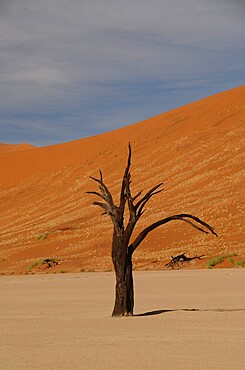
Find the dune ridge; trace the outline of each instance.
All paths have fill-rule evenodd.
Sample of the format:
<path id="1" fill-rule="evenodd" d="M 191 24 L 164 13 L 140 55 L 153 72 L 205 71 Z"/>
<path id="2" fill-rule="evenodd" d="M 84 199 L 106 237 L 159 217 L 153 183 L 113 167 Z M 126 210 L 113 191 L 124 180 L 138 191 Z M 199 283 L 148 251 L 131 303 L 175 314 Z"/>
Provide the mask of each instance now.
<path id="1" fill-rule="evenodd" d="M 155 184 L 163 181 L 165 190 L 147 204 L 147 211 L 138 226 L 136 233 L 143 227 L 161 218 L 178 213 L 190 213 L 200 217 L 213 226 L 219 235 L 218 239 L 201 234 L 183 223 L 176 222 L 157 229 L 149 235 L 136 252 L 134 260 L 135 267 L 139 269 L 161 269 L 171 255 L 185 252 L 189 255 L 205 254 L 206 259 L 199 261 L 194 261 L 190 267 L 205 267 L 205 260 L 212 256 L 235 253 L 244 258 L 243 216 L 244 182 L 244 132 L 245 110 L 245 87 L 241 86 L 170 111 L 138 123 L 96 136 L 47 147 L 16 151 L 1 151 L 0 145 L 1 197 L 0 213 L 1 217 L 0 236 L 0 272 L 26 272 L 33 261 L 43 258 L 56 257 L 62 262 L 49 271 L 107 270 L 112 268 L 110 257 L 111 223 L 106 216 L 101 216 L 100 210 L 92 206 L 93 197 L 84 192 L 97 189 L 88 176 L 98 176 L 98 169 L 102 170 L 105 180 L 116 201 L 127 157 L 127 145 L 130 140 L 133 149 L 132 168 L 132 189 L 135 193 L 140 190 L 146 191 Z"/>
<path id="2" fill-rule="evenodd" d="M 34 148 L 36 147 L 30 144 L 24 143 L 16 144 L 12 144 L 0 143 L 0 154 L 5 153 L 25 150 L 29 150 Z"/>

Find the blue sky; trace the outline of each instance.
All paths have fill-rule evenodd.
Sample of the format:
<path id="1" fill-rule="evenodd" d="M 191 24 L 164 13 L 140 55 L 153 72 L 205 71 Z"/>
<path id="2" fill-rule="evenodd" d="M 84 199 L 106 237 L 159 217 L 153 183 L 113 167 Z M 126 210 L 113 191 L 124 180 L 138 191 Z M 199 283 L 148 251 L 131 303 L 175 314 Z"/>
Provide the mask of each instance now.
<path id="1" fill-rule="evenodd" d="M 128 125 L 213 94 L 245 84 L 245 2 L 241 0 L 71 0 L 0 0 L 0 142 L 14 143 L 27 142 L 39 146 L 49 145 L 94 135 Z"/>

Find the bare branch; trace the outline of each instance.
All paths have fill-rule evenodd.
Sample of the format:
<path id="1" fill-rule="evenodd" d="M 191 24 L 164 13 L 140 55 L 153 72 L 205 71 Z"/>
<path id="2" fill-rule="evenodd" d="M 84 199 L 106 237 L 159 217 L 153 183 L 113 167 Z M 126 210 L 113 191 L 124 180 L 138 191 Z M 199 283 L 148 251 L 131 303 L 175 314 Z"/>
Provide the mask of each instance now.
<path id="1" fill-rule="evenodd" d="M 115 205 L 111 194 L 109 190 L 105 184 L 104 185 L 103 179 L 102 172 L 103 171 L 99 170 L 100 175 L 100 179 L 98 179 L 94 177 L 90 176 L 90 178 L 100 184 L 99 188 L 101 192 L 101 194 L 100 194 L 97 192 L 88 192 L 86 193 L 93 194 L 94 194 L 100 197 L 106 201 L 111 207 L 115 207 Z"/>
<path id="2" fill-rule="evenodd" d="M 143 209 L 145 205 L 153 195 L 160 193 L 163 189 L 156 191 L 162 184 L 163 183 L 160 183 L 152 188 L 135 206 L 133 203 L 135 196 L 133 199 L 131 196 L 130 189 L 127 189 L 127 199 L 130 216 L 128 224 L 125 230 L 125 241 L 129 243 L 130 238 L 137 222 L 141 216 L 142 216 L 145 211 Z M 140 195 L 142 191 L 136 195 L 136 197 Z M 137 204 L 139 208 L 137 211 Z"/>
<path id="3" fill-rule="evenodd" d="M 128 147 L 128 151 L 129 149 L 127 164 L 124 174 L 121 187 L 120 202 L 120 206 L 121 210 L 124 210 L 125 205 L 126 201 L 126 196 L 127 196 L 126 192 L 126 188 L 128 188 L 129 190 L 130 184 L 130 172 L 129 172 L 131 164 L 131 158 L 132 152 L 130 143 L 129 141 Z"/>
<path id="4" fill-rule="evenodd" d="M 203 229 L 189 220 L 185 219 L 183 219 L 183 221 L 189 224 L 198 230 L 206 234 L 209 234 L 209 232 Z"/>
<path id="5" fill-rule="evenodd" d="M 132 151 L 130 141 L 128 144 L 129 155 L 128 153 L 128 159 L 127 166 L 125 172 L 126 177 L 129 172 L 130 167 L 131 165 L 131 161 Z"/>
<path id="6" fill-rule="evenodd" d="M 144 197 L 142 197 L 135 206 L 136 211 L 137 209 L 137 214 L 136 216 L 138 220 L 142 215 L 143 213 L 143 210 L 146 204 L 150 199 L 153 196 L 163 191 L 163 189 L 161 189 L 157 191 L 155 190 L 157 189 L 163 184 L 161 183 L 152 188 L 151 190 L 147 192 Z"/>
<path id="7" fill-rule="evenodd" d="M 100 182 L 103 183 L 103 179 L 102 172 L 99 168 L 100 178 Z"/>
<path id="8" fill-rule="evenodd" d="M 142 190 L 136 194 L 133 198 L 133 202 L 134 201 L 142 194 L 143 190 Z"/>
<path id="9" fill-rule="evenodd" d="M 95 202 L 91 203 L 98 206 L 104 210 L 103 215 L 105 214 L 109 215 L 113 224 L 114 224 L 115 230 L 118 236 L 122 236 L 123 230 L 123 229 L 118 222 L 117 219 L 115 212 L 115 210 L 111 208 L 108 204 L 101 202 Z"/>
<path id="10" fill-rule="evenodd" d="M 88 177 L 95 181 L 99 183 L 100 183 L 100 180 L 92 176 L 90 176 Z"/>
<path id="11" fill-rule="evenodd" d="M 217 237 L 218 237 L 218 236 L 213 227 L 212 227 L 208 224 L 202 220 L 195 216 L 188 214 L 181 214 L 176 216 L 180 216 L 184 218 L 190 218 L 197 222 L 198 223 L 199 223 L 208 229 L 211 233 Z"/>
<path id="12" fill-rule="evenodd" d="M 145 194 L 145 196 L 144 196 L 138 201 L 136 205 L 135 206 L 137 210 L 141 204 L 145 202 L 146 203 L 151 197 L 152 196 L 161 192 L 162 191 L 164 190 L 162 189 L 156 192 L 154 191 L 159 188 L 163 183 L 160 183 L 156 185 Z"/>
<path id="13" fill-rule="evenodd" d="M 108 204 L 100 202 L 95 201 L 95 202 L 92 203 L 92 205 L 96 205 L 100 207 L 108 214 L 114 217 L 115 216 L 112 209 L 111 208 Z"/>
<path id="14" fill-rule="evenodd" d="M 139 208 L 137 216 L 139 218 L 143 213 L 142 211 L 147 202 L 149 201 L 152 196 L 157 194 L 161 192 L 163 190 L 159 190 L 159 191 L 154 192 L 151 194 L 144 200 Z"/>
<path id="15" fill-rule="evenodd" d="M 213 235 L 218 236 L 217 234 L 211 226 L 200 219 L 196 217 L 189 214 L 178 214 L 180 215 L 175 215 L 165 218 L 154 223 L 143 230 L 136 238 L 133 243 L 129 246 L 129 250 L 133 253 L 139 245 L 145 238 L 148 234 L 150 232 L 156 228 L 167 223 L 171 221 L 178 220 L 180 220 L 186 222 L 200 231 L 208 234 L 208 231 L 205 230 L 196 225 L 189 220 L 184 219 L 189 218 L 195 221 L 203 226 L 209 230 Z"/>

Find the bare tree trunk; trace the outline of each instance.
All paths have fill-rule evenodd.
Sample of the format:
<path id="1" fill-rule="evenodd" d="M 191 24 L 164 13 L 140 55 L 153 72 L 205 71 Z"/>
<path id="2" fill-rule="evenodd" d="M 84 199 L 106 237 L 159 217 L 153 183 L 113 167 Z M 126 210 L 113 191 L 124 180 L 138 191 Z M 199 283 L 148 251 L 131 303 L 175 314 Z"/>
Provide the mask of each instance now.
<path id="1" fill-rule="evenodd" d="M 125 273 L 126 291 L 126 302 L 127 316 L 133 316 L 134 300 L 134 286 L 133 281 L 132 262 L 132 257 L 131 253 L 127 253 Z"/>
<path id="2" fill-rule="evenodd" d="M 113 317 L 131 316 L 133 315 L 134 301 L 133 275 L 132 272 L 132 254 L 127 252 L 128 250 L 122 247 L 121 250 L 119 248 L 118 253 L 113 254 L 113 262 L 116 279 L 115 298 L 114 308 L 112 314 Z M 122 250 L 126 252 L 122 253 Z"/>

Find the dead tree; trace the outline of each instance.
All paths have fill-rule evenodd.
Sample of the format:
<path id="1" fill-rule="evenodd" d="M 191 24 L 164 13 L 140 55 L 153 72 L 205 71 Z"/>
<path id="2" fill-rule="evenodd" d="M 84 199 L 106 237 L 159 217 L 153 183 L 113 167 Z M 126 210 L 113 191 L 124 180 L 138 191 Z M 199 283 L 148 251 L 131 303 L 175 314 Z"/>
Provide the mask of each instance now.
<path id="1" fill-rule="evenodd" d="M 142 191 L 138 192 L 134 197 L 131 193 L 131 176 L 130 172 L 131 160 L 131 147 L 129 142 L 128 149 L 128 154 L 127 165 L 122 180 L 120 195 L 120 200 L 118 205 L 115 204 L 111 193 L 103 180 L 102 171 L 99 170 L 100 178 L 89 177 L 98 183 L 99 191 L 91 191 L 86 193 L 95 195 L 103 200 L 91 203 L 103 209 L 103 215 L 107 214 L 111 219 L 113 226 L 112 249 L 111 254 L 116 278 L 115 299 L 114 310 L 113 308 L 112 317 L 132 316 L 134 305 L 134 292 L 132 266 L 132 256 L 136 249 L 149 233 L 158 227 L 168 223 L 168 222 L 177 220 L 184 221 L 198 230 L 207 234 L 211 233 L 217 235 L 212 227 L 197 217 L 189 214 L 181 214 L 173 215 L 155 222 L 142 230 L 132 242 L 131 237 L 135 227 L 145 210 L 145 206 L 150 199 L 155 195 L 163 191 L 161 187 L 162 183 L 157 184 L 142 196 Z M 124 215 L 126 206 L 128 207 L 129 217 L 127 224 L 125 225 Z"/>
<path id="2" fill-rule="evenodd" d="M 181 264 L 185 262 L 189 262 L 195 259 L 197 259 L 201 260 L 202 257 L 204 257 L 204 255 L 192 257 L 186 257 L 185 253 L 178 255 L 174 257 L 174 256 L 171 255 L 171 261 L 165 264 L 165 267 L 169 268 L 170 266 L 173 270 L 175 266 L 179 267 L 180 262 Z"/>

